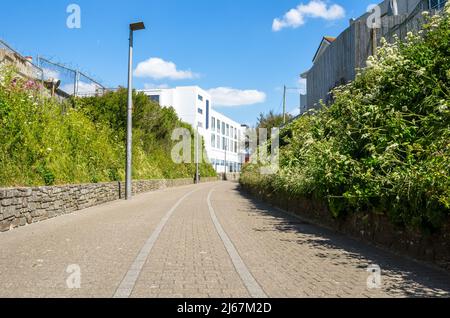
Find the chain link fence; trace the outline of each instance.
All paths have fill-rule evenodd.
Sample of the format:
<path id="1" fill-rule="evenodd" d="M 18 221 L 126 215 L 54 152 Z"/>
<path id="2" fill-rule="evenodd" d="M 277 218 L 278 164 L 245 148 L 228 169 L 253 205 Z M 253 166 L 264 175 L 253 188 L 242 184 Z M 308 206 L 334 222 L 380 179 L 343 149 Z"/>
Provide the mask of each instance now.
<path id="1" fill-rule="evenodd" d="M 56 80 L 60 81 L 59 90 L 71 96 L 82 97 L 97 96 L 102 95 L 106 92 L 106 88 L 98 82 L 87 75 L 75 69 L 70 68 L 59 63 L 53 62 L 48 59 L 42 57 L 38 57 L 38 63 L 43 71 L 43 76 L 45 81 L 52 80 Z"/>

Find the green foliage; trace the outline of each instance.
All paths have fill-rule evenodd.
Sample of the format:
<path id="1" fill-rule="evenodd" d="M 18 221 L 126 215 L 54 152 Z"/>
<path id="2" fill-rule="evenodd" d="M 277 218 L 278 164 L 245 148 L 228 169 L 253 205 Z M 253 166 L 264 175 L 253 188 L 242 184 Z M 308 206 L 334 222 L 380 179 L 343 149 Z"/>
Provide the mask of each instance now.
<path id="1" fill-rule="evenodd" d="M 288 194 L 292 196 L 311 197 L 327 202 L 331 213 L 337 218 L 363 210 L 375 213 L 386 213 L 395 224 L 433 231 L 438 229 L 450 214 L 450 20 L 448 12 L 440 16 L 431 17 L 419 35 L 408 34 L 406 41 L 393 44 L 384 43 L 377 57 L 369 58 L 367 68 L 361 71 L 353 82 L 334 90 L 334 103 L 328 108 L 306 115 L 290 124 L 283 132 L 284 139 L 281 151 L 280 172 L 275 176 L 261 176 L 255 167 L 245 167 L 241 183 Z"/>
<path id="2" fill-rule="evenodd" d="M 124 180 L 124 173 L 126 128 L 126 90 L 121 89 L 117 92 L 109 93 L 104 96 L 73 100 L 69 103 L 62 104 L 54 99 L 44 96 L 43 89 L 36 83 L 16 78 L 14 70 L 2 69 L 0 80 L 0 156 L 0 186 L 22 186 L 85 183 Z M 133 162 L 134 166 L 133 177 L 137 179 L 172 178 L 194 178 L 196 167 L 192 164 L 177 165 L 172 162 L 171 155 L 172 142 L 171 133 L 175 127 L 191 127 L 179 120 L 173 109 L 162 108 L 148 100 L 144 94 L 134 94 L 134 127 Z M 201 167 L 201 176 L 212 176 L 216 174 L 211 165 L 204 163 Z"/>
<path id="3" fill-rule="evenodd" d="M 273 128 L 277 128 L 283 125 L 284 123 L 284 119 L 282 114 L 275 114 L 274 110 L 269 112 L 269 113 L 265 114 L 261 113 L 258 119 L 257 125 L 256 129 L 264 128 L 266 129 L 270 132 Z M 290 114 L 286 114 L 286 121 L 290 121 L 292 119 L 292 115 Z"/>

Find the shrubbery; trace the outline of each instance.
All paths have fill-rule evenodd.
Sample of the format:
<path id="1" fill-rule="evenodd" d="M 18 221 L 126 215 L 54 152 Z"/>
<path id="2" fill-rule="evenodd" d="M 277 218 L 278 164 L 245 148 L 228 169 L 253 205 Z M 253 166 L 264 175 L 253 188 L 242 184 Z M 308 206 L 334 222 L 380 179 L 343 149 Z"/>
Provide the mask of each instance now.
<path id="1" fill-rule="evenodd" d="M 12 70 L 2 69 L 0 83 L 0 186 L 26 186 L 116 181 L 124 179 L 126 112 L 126 90 L 121 89 L 117 92 L 109 93 L 104 96 L 70 101 L 62 104 L 54 99 L 43 97 L 42 90 L 37 83 L 16 78 Z M 195 166 L 191 164 L 175 165 L 171 159 L 171 130 L 176 127 L 191 127 L 180 121 L 173 110 L 160 107 L 150 102 L 144 94 L 135 94 L 134 151 L 134 169 L 133 174 L 135 179 L 174 178 L 194 178 Z M 210 164 L 201 164 L 201 176 L 211 176 L 216 174 Z"/>
<path id="2" fill-rule="evenodd" d="M 353 82 L 333 90 L 334 104 L 315 113 L 304 116 L 290 124 L 282 133 L 281 169 L 279 174 L 272 176 L 261 176 L 256 166 L 245 167 L 241 182 L 268 191 L 280 192 L 299 197 L 315 198 L 326 202 L 335 217 L 343 217 L 347 214 L 362 211 L 371 211 L 375 213 L 386 213 L 395 224 L 416 227 L 432 231 L 438 229 L 450 214 L 450 20 L 447 6 L 447 14 L 431 17 L 420 35 L 408 34 L 406 41 L 393 44 L 384 43 L 377 56 L 369 59 L 367 68 L 361 71 Z"/>

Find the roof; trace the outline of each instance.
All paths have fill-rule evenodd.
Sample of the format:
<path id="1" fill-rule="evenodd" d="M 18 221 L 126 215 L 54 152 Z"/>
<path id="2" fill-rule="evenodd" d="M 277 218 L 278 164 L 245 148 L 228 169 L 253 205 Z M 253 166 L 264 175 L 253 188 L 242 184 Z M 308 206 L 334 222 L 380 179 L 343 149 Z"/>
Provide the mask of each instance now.
<path id="1" fill-rule="evenodd" d="M 320 45 L 315 54 L 313 60 L 314 63 L 318 57 L 324 52 L 327 47 L 333 43 L 336 39 L 335 37 L 328 36 L 324 36 L 321 41 Z"/>

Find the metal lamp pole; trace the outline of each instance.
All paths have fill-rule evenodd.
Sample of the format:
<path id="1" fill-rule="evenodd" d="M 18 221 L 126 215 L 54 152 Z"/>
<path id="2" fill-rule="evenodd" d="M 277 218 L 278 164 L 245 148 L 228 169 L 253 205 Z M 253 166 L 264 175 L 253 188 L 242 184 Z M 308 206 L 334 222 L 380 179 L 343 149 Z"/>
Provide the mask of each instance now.
<path id="1" fill-rule="evenodd" d="M 129 51 L 128 76 L 128 91 L 127 114 L 127 139 L 126 162 L 126 200 L 131 200 L 132 196 L 132 113 L 133 109 L 132 90 L 132 78 L 133 56 L 133 32 L 136 31 L 145 29 L 145 26 L 143 22 L 136 23 L 130 24 Z"/>
<path id="2" fill-rule="evenodd" d="M 196 179 L 195 177 L 196 184 L 199 184 L 199 126 L 197 123 L 197 127 L 196 134 L 197 134 L 196 139 Z"/>
<path id="3" fill-rule="evenodd" d="M 228 166 L 227 157 L 227 153 L 228 147 L 227 140 L 225 140 L 225 169 L 224 180 L 227 180 L 227 174 Z"/>

